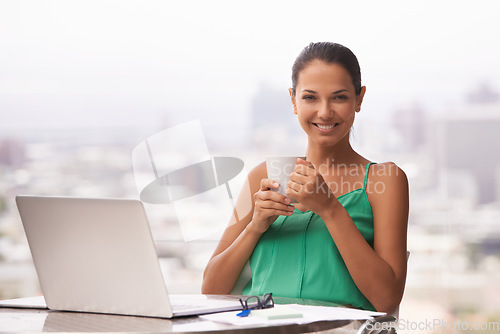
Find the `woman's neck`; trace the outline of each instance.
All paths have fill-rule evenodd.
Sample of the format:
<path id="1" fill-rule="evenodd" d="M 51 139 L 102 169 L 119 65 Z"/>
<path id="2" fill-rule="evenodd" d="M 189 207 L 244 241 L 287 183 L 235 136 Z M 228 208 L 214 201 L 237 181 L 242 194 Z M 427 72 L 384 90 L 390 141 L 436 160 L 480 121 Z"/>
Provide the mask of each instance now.
<path id="1" fill-rule="evenodd" d="M 307 147 L 306 156 L 308 161 L 312 162 L 315 167 L 321 166 L 329 168 L 335 164 L 346 164 L 355 163 L 360 158 L 359 154 L 354 151 L 349 142 L 349 138 L 348 137 L 343 140 L 339 142 L 334 146 L 320 146 L 315 143 L 309 142 Z"/>

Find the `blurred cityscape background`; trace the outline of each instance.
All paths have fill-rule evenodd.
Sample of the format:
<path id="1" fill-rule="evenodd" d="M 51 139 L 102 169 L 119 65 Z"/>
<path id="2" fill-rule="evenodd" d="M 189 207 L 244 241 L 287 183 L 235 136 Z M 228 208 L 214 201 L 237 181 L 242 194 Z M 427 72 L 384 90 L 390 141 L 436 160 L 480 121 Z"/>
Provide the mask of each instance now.
<path id="1" fill-rule="evenodd" d="M 292 62 L 301 49 L 311 41 L 333 40 L 351 48 L 358 57 L 367 91 L 364 104 L 354 127 L 353 146 L 368 159 L 379 162 L 394 161 L 405 170 L 410 180 L 411 204 L 408 239 L 409 261 L 406 292 L 400 309 L 400 318 L 415 321 L 437 319 L 475 322 L 500 320 L 500 155 L 497 146 L 500 140 L 500 46 L 495 41 L 500 31 L 491 1 L 478 1 L 473 8 L 459 1 L 423 2 L 402 5 L 389 1 L 373 4 L 361 1 L 355 5 L 311 2 L 306 5 L 314 14 L 306 15 L 299 2 L 253 3 L 238 7 L 230 2 L 198 3 L 195 7 L 170 2 L 98 1 L 0 1 L 0 299 L 33 296 L 41 293 L 15 202 L 17 194 L 139 198 L 132 158 L 133 149 L 149 136 L 187 121 L 199 120 L 210 156 L 238 157 L 246 164 L 240 178 L 268 155 L 302 155 L 307 141 L 291 110 L 288 94 Z M 228 205 L 220 205 L 222 191 L 216 188 L 184 204 L 145 204 L 169 290 L 174 293 L 199 293 L 203 269 L 216 244 L 216 230 L 225 225 Z M 180 219 L 214 229 L 214 237 L 185 242 Z M 175 148 L 178 142 L 164 143 Z M 177 161 L 185 152 L 171 158 Z M 191 216 L 183 214 L 191 207 Z"/>

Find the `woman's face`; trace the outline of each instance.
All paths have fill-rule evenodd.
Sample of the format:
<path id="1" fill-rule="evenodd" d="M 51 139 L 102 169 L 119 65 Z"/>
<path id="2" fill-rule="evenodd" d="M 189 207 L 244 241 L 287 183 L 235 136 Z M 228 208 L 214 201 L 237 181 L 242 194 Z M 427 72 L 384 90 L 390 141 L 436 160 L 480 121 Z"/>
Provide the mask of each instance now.
<path id="1" fill-rule="evenodd" d="M 343 139 L 347 138 L 354 121 L 355 115 L 360 109 L 362 100 L 365 92 L 365 87 L 362 87 L 360 95 L 356 96 L 350 73 L 338 64 L 329 64 L 319 60 L 315 60 L 299 71 L 295 97 L 290 92 L 292 103 L 300 124 L 311 140 L 322 146 L 333 146 Z"/>

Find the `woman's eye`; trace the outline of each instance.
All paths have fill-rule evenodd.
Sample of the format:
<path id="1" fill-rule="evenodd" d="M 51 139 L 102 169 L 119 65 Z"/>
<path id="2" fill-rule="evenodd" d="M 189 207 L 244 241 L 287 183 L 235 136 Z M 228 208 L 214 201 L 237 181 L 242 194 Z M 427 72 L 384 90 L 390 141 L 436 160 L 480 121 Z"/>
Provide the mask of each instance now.
<path id="1" fill-rule="evenodd" d="M 302 99 L 307 100 L 313 100 L 315 97 L 311 95 L 307 95 L 302 97 L 304 98 Z"/>
<path id="2" fill-rule="evenodd" d="M 334 97 L 334 100 L 345 100 L 349 97 L 346 95 L 338 95 Z"/>

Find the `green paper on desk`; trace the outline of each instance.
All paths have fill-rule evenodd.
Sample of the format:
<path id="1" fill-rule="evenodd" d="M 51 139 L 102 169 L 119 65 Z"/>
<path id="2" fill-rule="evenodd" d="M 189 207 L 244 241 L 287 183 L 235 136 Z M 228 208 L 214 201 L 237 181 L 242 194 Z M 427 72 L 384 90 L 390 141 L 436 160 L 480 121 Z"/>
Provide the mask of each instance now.
<path id="1" fill-rule="evenodd" d="M 268 320 L 286 319 L 295 318 L 301 318 L 304 316 L 299 312 L 290 307 L 286 306 L 280 306 L 278 307 L 270 308 L 266 309 L 252 310 L 250 314 L 252 316 L 262 318 Z"/>

